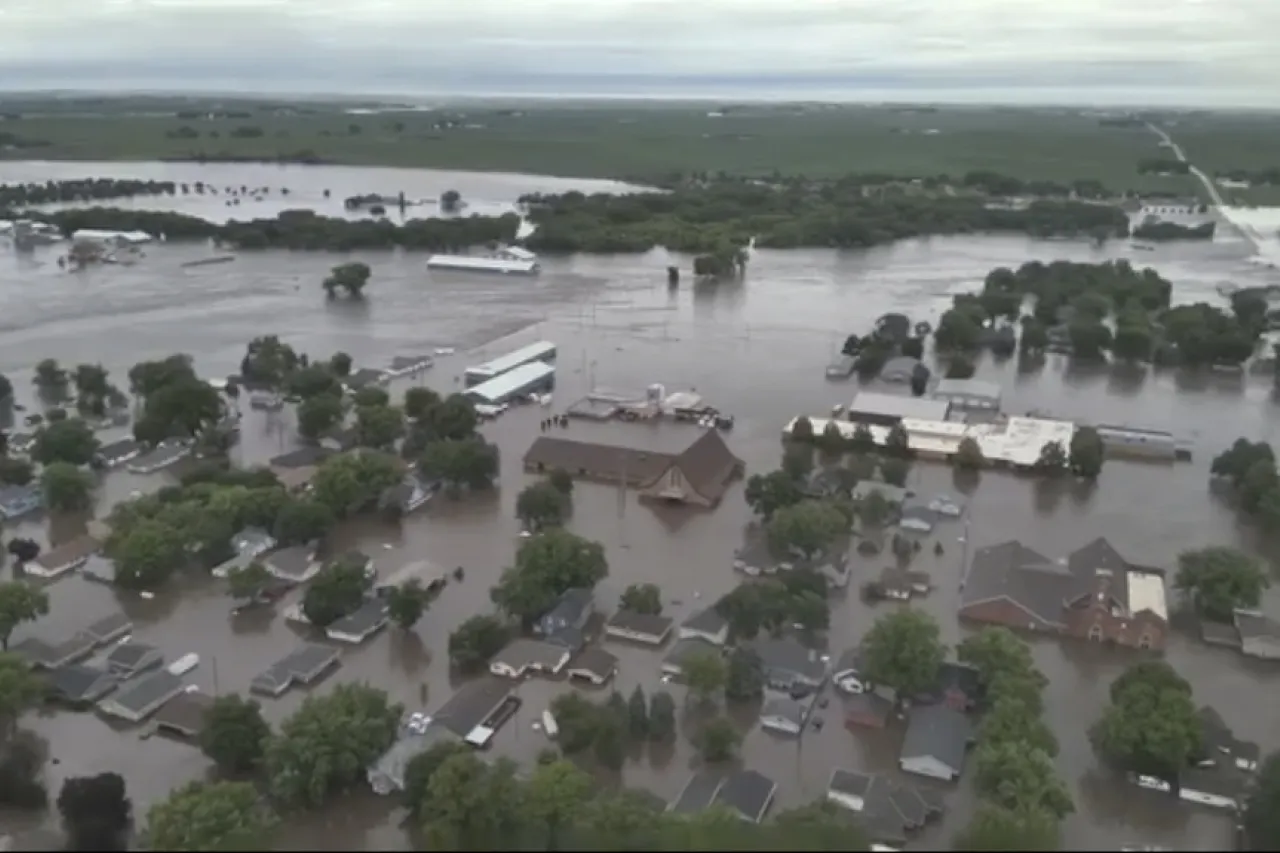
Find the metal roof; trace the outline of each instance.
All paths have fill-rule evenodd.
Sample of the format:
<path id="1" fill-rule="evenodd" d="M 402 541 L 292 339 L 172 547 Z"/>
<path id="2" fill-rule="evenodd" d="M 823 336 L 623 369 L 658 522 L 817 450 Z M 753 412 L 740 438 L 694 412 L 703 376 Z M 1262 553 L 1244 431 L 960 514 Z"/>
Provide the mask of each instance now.
<path id="1" fill-rule="evenodd" d="M 535 360 L 539 360 L 552 357 L 556 354 L 556 345 L 550 341 L 542 340 L 526 346 L 481 364 L 467 368 L 466 373 L 473 375 L 495 377 Z"/>
<path id="2" fill-rule="evenodd" d="M 467 390 L 465 394 L 487 404 L 495 404 L 504 402 L 513 395 L 522 393 L 554 375 L 556 369 L 553 365 L 539 361 L 534 361 L 506 371 Z"/>
<path id="3" fill-rule="evenodd" d="M 848 407 L 847 413 L 850 421 L 857 421 L 859 415 L 868 416 L 889 417 L 945 421 L 950 405 L 945 401 L 928 399 L 909 396 L 865 391 L 861 391 L 855 395 Z"/>

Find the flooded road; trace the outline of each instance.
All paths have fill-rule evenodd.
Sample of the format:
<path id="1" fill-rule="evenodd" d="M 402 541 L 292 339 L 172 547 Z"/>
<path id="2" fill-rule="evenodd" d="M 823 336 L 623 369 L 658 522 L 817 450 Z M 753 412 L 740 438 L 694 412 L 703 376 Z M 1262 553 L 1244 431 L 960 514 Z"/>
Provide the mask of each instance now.
<path id="1" fill-rule="evenodd" d="M 537 281 L 427 274 L 421 255 L 390 253 L 342 256 L 368 263 L 374 272 L 363 304 L 326 300 L 319 284 L 339 256 L 280 253 L 241 254 L 234 263 L 187 270 L 179 265 L 206 250 L 157 244 L 138 265 L 63 273 L 52 248 L 23 258 L 0 252 L 0 368 L 23 393 L 38 359 L 103 362 L 118 383 L 136 361 L 187 351 L 208 377 L 234 372 L 250 337 L 274 333 L 315 357 L 346 350 L 360 366 L 384 367 L 393 356 L 457 347 L 419 380 L 445 394 L 459 387 L 462 368 L 540 338 L 559 346 L 555 412 L 596 386 L 635 391 L 657 381 L 671 391 L 690 387 L 737 420 L 728 443 L 754 473 L 777 467 L 780 429 L 796 413 L 819 415 L 853 397 L 857 384 L 825 381 L 823 369 L 848 332 L 862 332 L 889 309 L 936 321 L 953 294 L 977 288 L 989 268 L 1037 259 L 1099 260 L 1126 256 L 1127 248 L 1007 238 L 951 238 L 907 242 L 866 252 L 760 252 L 741 283 L 666 288 L 667 254 L 549 259 Z M 1181 550 L 1215 544 L 1259 545 L 1206 487 L 1209 460 L 1239 435 L 1279 442 L 1271 377 L 1200 381 L 1169 373 L 1076 370 L 1052 356 L 1041 367 L 984 361 L 978 375 L 1003 384 L 1006 411 L 1048 410 L 1063 417 L 1170 430 L 1195 446 L 1195 462 L 1173 466 L 1110 462 L 1092 492 L 1047 492 L 1029 480 L 989 471 L 968 495 L 970 548 L 1015 538 L 1055 556 L 1105 535 L 1136 562 L 1170 567 Z M 493 495 L 439 502 L 395 527 L 365 521 L 340 531 L 341 544 L 367 549 L 384 577 L 414 559 L 467 568 L 466 581 L 450 585 L 412 633 L 391 630 L 345 655 L 340 669 L 315 689 L 361 680 L 386 689 L 407 707 L 435 709 L 448 697 L 447 635 L 461 620 L 490 607 L 487 593 L 519 543 L 514 498 L 527 479 L 519 464 L 547 412 L 524 407 L 483 428 L 502 450 L 502 481 Z M 1211 812 L 1180 808 L 1098 772 L 1084 731 L 1099 714 L 1109 683 L 1131 660 L 1122 653 L 1042 641 L 1034 651 L 1047 677 L 1046 711 L 1062 745 L 1058 768 L 1074 790 L 1077 812 L 1064 824 L 1064 848 L 1101 850 L 1127 843 L 1157 843 L 1180 849 L 1225 848 L 1229 822 Z M 658 582 L 676 619 L 706 605 L 738 582 L 730 563 L 750 516 L 739 483 L 712 513 L 659 513 L 608 487 L 579 483 L 570 529 L 606 544 L 611 574 L 597 591 L 598 608 L 608 612 L 630 582 Z M 50 617 L 18 634 L 70 631 L 121 606 L 134 618 L 136 638 L 159 646 L 170 660 L 196 650 L 203 662 L 187 679 L 210 691 L 246 691 L 251 678 L 298 643 L 302 635 L 280 617 L 233 621 L 220 583 L 185 586 L 147 602 L 71 577 L 52 585 Z M 26 722 L 52 743 L 51 791 L 67 776 L 115 769 L 125 776 L 139 813 L 174 786 L 209 771 L 197 749 L 161 738 L 139 741 L 134 731 L 117 735 L 92 715 L 55 714 Z M 784 807 L 822 795 L 832 768 L 892 770 L 900 733 L 851 735 L 832 706 L 825 729 L 788 741 L 751 728 L 743 749 L 744 762 L 775 777 Z M 1250 667 L 1237 656 L 1176 635 L 1167 658 L 1240 735 L 1270 749 L 1280 746 L 1276 717 L 1262 697 L 1280 683 L 1280 671 Z M 1247 244 L 1225 238 L 1211 245 L 1173 245 L 1131 255 L 1175 282 L 1175 301 L 1217 300 L 1216 284 L 1263 284 L 1271 272 L 1251 262 Z M 298 849 L 398 849 L 407 844 L 387 803 L 363 797 L 289 826 L 287 846 Z M 227 166 L 210 183 L 266 185 L 258 170 L 288 172 L 295 198 L 397 190 L 382 171 Z M 964 529 L 945 522 L 912 566 L 932 573 L 936 589 L 918 605 L 936 615 L 950 644 L 963 636 L 955 618 Z M 529 761 L 548 743 L 530 725 L 563 684 L 535 679 L 520 687 L 525 707 L 497 736 L 495 751 Z M 855 644 L 880 611 L 858 600 L 858 584 L 879 574 L 883 560 L 856 562 L 848 595 L 832 601 L 832 651 Z M 695 756 L 684 742 L 671 754 L 646 752 L 624 768 L 623 781 L 671 797 L 683 786 Z M 291 415 L 269 417 L 247 409 L 237 462 L 257 464 L 293 445 Z M 621 659 L 617 689 L 658 686 L 660 653 L 609 645 Z M 48 172 L 43 177 L 98 175 L 197 179 L 201 166 L 113 164 L 99 172 Z M 915 846 L 944 847 L 971 811 L 968 777 L 948 799 L 949 814 Z M 571 424 L 568 433 L 621 443 L 687 427 Z M 947 467 L 920 462 L 909 483 L 917 492 L 959 494 Z M 166 480 L 112 473 L 103 487 L 103 506 Z M 500 206 L 549 179 L 515 179 L 473 193 L 477 200 Z M 262 704 L 277 722 L 303 701 L 298 691 Z M 468 197 L 469 175 L 431 179 Z M 48 535 L 45 524 L 6 529 L 5 535 Z M 62 521 L 56 533 L 69 536 L 75 523 Z"/>

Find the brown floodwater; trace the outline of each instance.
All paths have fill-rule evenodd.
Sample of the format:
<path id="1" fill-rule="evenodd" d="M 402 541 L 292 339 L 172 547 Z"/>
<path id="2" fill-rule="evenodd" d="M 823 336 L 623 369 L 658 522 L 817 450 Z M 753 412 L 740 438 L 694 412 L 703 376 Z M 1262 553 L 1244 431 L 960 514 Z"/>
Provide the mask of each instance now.
<path id="1" fill-rule="evenodd" d="M 752 472 L 778 465 L 780 428 L 796 413 L 821 414 L 852 397 L 858 384 L 826 382 L 822 371 L 847 333 L 864 331 L 885 310 L 935 320 L 954 294 L 978 287 L 989 268 L 1037 259 L 1097 260 L 1128 256 L 1173 280 L 1176 301 L 1218 300 L 1214 285 L 1263 283 L 1268 272 L 1249 262 L 1249 245 L 1229 239 L 1130 254 L 1128 247 L 971 237 L 912 241 L 864 252 L 759 252 L 743 282 L 665 287 L 666 254 L 548 259 L 538 280 L 427 274 L 421 255 L 357 253 L 375 271 L 365 302 L 326 301 L 319 284 L 337 256 L 282 253 L 244 254 L 228 265 L 183 269 L 179 264 L 208 250 L 172 245 L 152 245 L 138 265 L 67 273 L 56 268 L 54 247 L 25 257 L 0 252 L 0 368 L 23 391 L 38 359 L 103 362 L 120 383 L 132 363 L 181 351 L 194 355 L 202 375 L 234 372 L 250 336 L 274 333 L 314 356 L 345 350 L 362 366 L 383 366 L 394 356 L 455 347 L 419 380 L 443 393 L 459 388 L 462 368 L 540 338 L 559 348 L 555 412 L 591 389 L 692 388 L 738 420 L 726 439 Z M 1227 543 L 1270 553 L 1207 488 L 1209 460 L 1239 435 L 1275 441 L 1276 404 L 1269 377 L 1202 379 L 1170 373 L 1079 370 L 1052 356 L 1041 365 L 985 360 L 978 375 L 1002 382 L 1006 411 L 1048 410 L 1065 417 L 1171 430 L 1195 445 L 1195 461 L 1176 465 L 1109 462 L 1095 489 L 1047 491 L 1026 478 L 987 472 L 976 487 L 962 491 L 944 465 L 916 464 L 910 485 L 920 493 L 962 495 L 968 506 L 970 548 L 1017 537 L 1047 554 L 1062 554 L 1102 534 L 1137 562 L 1170 566 L 1184 549 Z M 341 668 L 314 689 L 320 693 L 343 681 L 368 681 L 413 709 L 434 710 L 448 697 L 447 635 L 464 618 L 489 608 L 488 591 L 520 542 L 513 501 L 527 478 L 519 464 L 548 410 L 516 407 L 483 430 L 502 450 L 502 481 L 492 494 L 438 502 L 396 526 L 361 521 L 339 531 L 340 544 L 365 548 L 384 577 L 414 559 L 467 568 L 466 581 L 450 584 L 413 632 L 390 630 L 344 655 Z M 1134 657 L 1112 651 L 1043 641 L 1034 645 L 1038 664 L 1049 678 L 1046 711 L 1062 745 L 1057 767 L 1073 789 L 1077 811 L 1063 825 L 1067 847 L 1102 850 L 1139 842 L 1188 849 L 1225 848 L 1230 821 L 1127 786 L 1097 769 L 1085 733 L 1104 703 L 1109 683 Z M 630 582 L 656 582 L 677 619 L 707 604 L 738 582 L 730 562 L 750 517 L 739 483 L 710 513 L 658 512 L 606 486 L 579 484 L 570 529 L 606 545 L 611 573 L 597 591 L 598 606 L 607 612 Z M 169 660 L 198 651 L 202 663 L 187 679 L 209 691 L 246 691 L 251 678 L 302 640 L 303 634 L 277 614 L 232 620 L 221 583 L 184 579 L 150 602 L 70 577 L 50 585 L 52 613 L 17 635 L 68 633 L 119 607 L 133 616 L 136 638 L 162 647 Z M 49 789 L 68 776 L 112 770 L 124 774 L 139 813 L 174 787 L 209 772 L 208 762 L 192 746 L 112 728 L 94 715 L 33 714 L 23 722 L 50 742 Z M 746 734 L 742 761 L 775 777 L 782 807 L 821 797 L 833 768 L 893 771 L 900 731 L 854 735 L 843 729 L 833 703 L 824 730 L 785 740 L 753 728 L 750 710 L 737 713 Z M 1265 701 L 1280 675 L 1178 634 L 1166 656 L 1191 682 L 1200 701 L 1215 705 L 1238 734 L 1271 749 L 1280 745 L 1275 716 Z M 409 188 L 408 179 L 389 171 L 228 167 L 122 164 L 89 171 L 31 166 L 24 178 L 114 175 L 292 187 L 297 198 Z M 324 813 L 289 822 L 284 843 L 296 849 L 397 849 L 407 844 L 389 801 L 361 794 Z M 937 616 L 949 644 L 963 637 L 955 616 L 966 529 L 944 521 L 913 565 L 931 572 L 937 589 L 916 605 Z M 531 723 L 565 683 L 535 679 L 519 687 L 525 706 L 496 737 L 495 752 L 530 762 L 548 741 Z M 626 764 L 621 781 L 670 797 L 677 793 L 697 759 L 684 741 L 674 750 L 643 751 Z M 832 600 L 832 653 L 856 642 L 881 611 L 860 601 L 856 587 L 879 572 L 883 560 L 859 559 L 849 592 Z M 443 175 L 419 191 L 454 186 L 481 204 L 507 204 L 521 192 L 570 186 L 539 178 Z M 238 463 L 255 465 L 293 445 L 291 415 L 268 416 L 246 409 Z M 566 433 L 612 441 L 679 442 L 691 427 L 573 424 Z M 610 645 L 621 660 L 617 689 L 659 688 L 659 653 Z M 914 846 L 944 846 L 972 809 L 967 777 L 948 797 L 948 814 Z M 136 476 L 117 472 L 104 478 L 99 508 L 171 481 L 171 475 Z M 62 518 L 13 525 L 5 534 L 66 538 L 82 523 Z M 273 722 L 296 710 L 305 693 L 262 702 Z M 0 183 L 15 180 L 15 164 L 0 164 Z"/>

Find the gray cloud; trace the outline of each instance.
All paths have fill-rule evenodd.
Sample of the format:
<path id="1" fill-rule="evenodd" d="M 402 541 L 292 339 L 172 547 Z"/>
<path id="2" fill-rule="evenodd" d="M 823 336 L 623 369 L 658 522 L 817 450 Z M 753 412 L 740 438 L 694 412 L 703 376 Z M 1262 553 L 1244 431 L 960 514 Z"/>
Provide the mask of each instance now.
<path id="1" fill-rule="evenodd" d="M 856 98 L 941 92 L 949 99 L 1027 100 L 1052 91 L 1057 99 L 1100 102 L 1142 100 L 1280 106 L 1274 80 L 1280 77 L 1280 0 L 926 0 L 360 0 L 0 0 L 0 86 L 11 89 L 59 87 L 181 89 L 255 88 L 264 91 L 447 93 L 522 92 L 537 94 L 751 94 Z"/>

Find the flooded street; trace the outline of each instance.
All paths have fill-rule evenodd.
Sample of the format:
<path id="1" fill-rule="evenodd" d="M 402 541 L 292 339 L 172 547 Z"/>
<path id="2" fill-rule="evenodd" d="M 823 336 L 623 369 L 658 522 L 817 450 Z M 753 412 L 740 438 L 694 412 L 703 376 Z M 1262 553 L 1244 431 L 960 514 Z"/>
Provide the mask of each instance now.
<path id="1" fill-rule="evenodd" d="M 631 392 L 661 382 L 669 391 L 694 388 L 737 422 L 725 438 L 752 474 L 778 466 L 781 428 L 795 414 L 821 415 L 852 397 L 858 384 L 828 382 L 823 370 L 848 332 L 863 333 L 886 310 L 935 321 L 956 293 L 977 289 L 990 268 L 1033 260 L 1097 261 L 1126 256 L 1174 281 L 1174 301 L 1218 301 L 1218 283 L 1263 284 L 1273 272 L 1250 262 L 1248 244 L 1224 235 L 1211 245 L 1173 244 L 1143 253 L 1115 246 L 979 237 L 916 240 L 865 252 L 758 252 L 741 283 L 666 287 L 667 254 L 543 259 L 543 274 L 535 280 L 427 273 L 422 254 L 242 253 L 230 264 L 183 269 L 181 263 L 209 253 L 205 247 L 153 244 L 139 264 L 68 273 L 57 268 L 57 246 L 20 257 L 0 248 L 0 368 L 25 395 L 36 361 L 102 362 L 121 385 L 131 364 L 177 352 L 191 353 L 202 376 L 223 376 L 236 370 L 249 338 L 272 333 L 316 357 L 346 350 L 358 366 L 385 367 L 392 357 L 456 347 L 418 380 L 444 394 L 459 388 L 462 368 L 542 338 L 559 347 L 555 412 L 596 386 Z M 1238 436 L 1280 442 L 1271 378 L 1190 379 L 1173 373 L 1075 370 L 1053 355 L 1042 367 L 983 361 L 977 375 L 1002 383 L 1006 412 L 1045 410 L 1066 418 L 1169 430 L 1195 447 L 1194 462 L 1174 465 L 1109 462 L 1092 492 L 1047 491 L 1029 479 L 989 471 L 968 495 L 970 549 L 1014 538 L 1055 557 L 1104 535 L 1134 562 L 1171 568 L 1179 551 L 1218 543 L 1258 547 L 1230 510 L 1207 491 L 1209 461 Z M 343 656 L 341 667 L 315 689 L 361 680 L 385 689 L 409 708 L 435 710 L 449 696 L 447 636 L 459 622 L 490 607 L 487 593 L 519 543 L 514 500 L 527 479 L 520 462 L 547 411 L 516 407 L 483 430 L 502 450 L 501 486 L 490 496 L 438 501 L 396 527 L 366 521 L 341 530 L 341 544 L 366 549 L 383 577 L 415 559 L 467 570 L 465 582 L 450 584 L 412 633 L 391 629 Z M 1183 808 L 1100 773 L 1085 737 L 1115 676 L 1133 659 L 1121 652 L 1041 640 L 1034 653 L 1049 682 L 1045 705 L 1062 747 L 1057 766 L 1074 791 L 1077 812 L 1064 822 L 1064 848 L 1101 850 L 1127 843 L 1156 843 L 1179 849 L 1222 849 L 1228 845 L 1230 821 L 1210 811 Z M 597 608 L 608 613 L 627 584 L 648 581 L 661 585 L 669 614 L 681 620 L 736 584 L 731 558 L 750 517 L 739 481 L 715 511 L 659 512 L 605 486 L 577 484 L 571 530 L 606 545 L 611 574 L 597 590 Z M 122 606 L 135 621 L 135 638 L 161 647 L 169 660 L 198 651 L 202 664 L 186 678 L 209 692 L 246 692 L 250 679 L 299 643 L 302 634 L 276 614 L 231 619 L 223 584 L 186 585 L 146 602 L 72 576 L 50 586 L 51 615 L 15 635 L 67 633 Z M 290 200 L 249 206 L 255 217 L 319 202 L 326 187 L 340 209 L 342 196 L 363 192 L 436 193 L 454 187 L 481 210 L 510 204 L 523 191 L 605 188 L 552 179 L 352 169 L 172 164 L 0 164 L 0 182 L 92 176 L 146 178 L 291 188 Z M 97 716 L 58 713 L 24 721 L 52 745 L 47 778 L 54 796 L 64 777 L 113 770 L 125 776 L 139 815 L 176 785 L 210 772 L 198 749 L 160 737 L 139 741 L 136 729 L 116 734 Z M 822 796 L 832 769 L 893 770 L 900 732 L 849 734 L 832 704 L 825 728 L 791 741 L 762 732 L 745 712 L 743 762 L 776 778 L 784 807 Z M 1276 714 L 1263 697 L 1280 685 L 1280 674 L 1175 633 L 1166 657 L 1236 732 L 1268 751 L 1280 746 Z M 387 802 L 368 795 L 290 825 L 285 845 L 297 849 L 398 849 L 407 843 Z M 936 615 L 950 644 L 962 637 L 956 618 L 964 525 L 943 522 L 912 568 L 930 571 L 937 588 L 917 605 Z M 529 761 L 549 742 L 530 724 L 564 683 L 535 679 L 521 685 L 524 708 L 498 734 L 494 751 Z M 880 611 L 859 600 L 857 586 L 879 574 L 884 559 L 859 558 L 847 595 L 832 601 L 832 653 L 856 643 Z M 624 781 L 671 798 L 682 788 L 695 758 L 684 741 L 673 754 L 647 752 L 625 766 Z M 256 465 L 294 445 L 292 415 L 251 412 L 247 406 L 236 462 Z M 326 301 L 320 282 L 339 260 L 362 260 L 374 270 L 365 302 Z M 609 645 L 621 659 L 617 689 L 657 689 L 661 653 Z M 970 772 L 948 799 L 948 814 L 913 846 L 944 847 L 971 811 Z M 693 427 L 571 424 L 566 434 L 624 443 L 651 430 L 683 432 Z M 908 484 L 920 494 L 959 494 L 948 467 L 917 462 Z M 112 473 L 104 482 L 101 508 L 167 479 Z M 219 217 L 222 200 L 189 198 L 134 203 Z M 262 704 L 277 723 L 300 705 L 304 690 Z M 49 535 L 42 521 L 9 527 L 3 537 Z M 57 538 L 74 534 L 75 521 L 59 520 Z"/>

